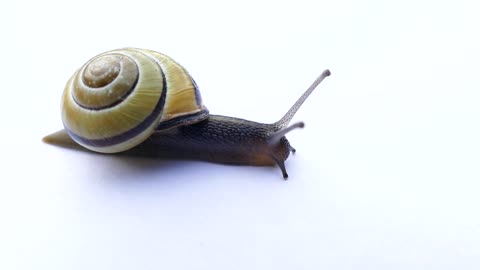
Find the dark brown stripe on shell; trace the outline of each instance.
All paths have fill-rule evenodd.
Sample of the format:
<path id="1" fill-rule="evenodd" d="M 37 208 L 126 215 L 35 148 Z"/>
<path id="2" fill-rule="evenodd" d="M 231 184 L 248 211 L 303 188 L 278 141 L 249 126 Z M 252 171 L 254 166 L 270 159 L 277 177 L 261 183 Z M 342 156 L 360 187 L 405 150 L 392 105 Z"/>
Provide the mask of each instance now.
<path id="1" fill-rule="evenodd" d="M 198 86 L 193 78 L 189 74 L 189 77 L 194 87 L 195 93 L 196 102 L 198 106 L 202 106 L 202 100 L 200 92 Z"/>
<path id="2" fill-rule="evenodd" d="M 129 140 L 142 132 L 152 124 L 162 111 L 164 106 L 166 97 L 167 87 L 166 77 L 162 68 L 158 62 L 154 59 L 160 70 L 161 74 L 163 78 L 163 84 L 162 93 L 152 113 L 147 116 L 140 124 L 129 130 L 121 134 L 106 138 L 98 139 L 91 139 L 85 138 L 76 134 L 70 130 L 64 125 L 65 129 L 68 133 L 74 140 L 86 145 L 94 147 L 106 147 L 122 143 Z"/>

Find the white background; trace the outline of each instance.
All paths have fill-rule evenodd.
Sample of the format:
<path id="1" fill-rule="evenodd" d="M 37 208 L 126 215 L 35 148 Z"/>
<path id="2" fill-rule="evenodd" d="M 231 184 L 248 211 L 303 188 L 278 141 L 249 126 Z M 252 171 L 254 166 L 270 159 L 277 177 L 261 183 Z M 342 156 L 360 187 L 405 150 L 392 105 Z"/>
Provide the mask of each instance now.
<path id="1" fill-rule="evenodd" d="M 12 7 L 2 2 L 1 124 L 0 217 L 0 269 L 480 269 L 480 29 L 479 8 L 471 1 L 275 1 L 243 1 L 236 3 L 209 1 L 50 1 L 15 1 Z M 295 117 L 295 121 L 304 120 L 307 128 L 290 133 L 288 138 L 299 152 L 285 163 L 291 179 L 283 182 L 279 168 L 225 166 L 201 162 L 141 160 L 98 155 L 53 147 L 42 143 L 41 137 L 62 127 L 59 112 L 59 101 L 65 82 L 75 70 L 91 57 L 101 52 L 125 46 L 143 47 L 166 53 L 186 67 L 200 86 L 204 100 L 211 112 L 271 123 L 279 119 L 322 70 L 329 67 L 333 75 L 324 81 Z"/>

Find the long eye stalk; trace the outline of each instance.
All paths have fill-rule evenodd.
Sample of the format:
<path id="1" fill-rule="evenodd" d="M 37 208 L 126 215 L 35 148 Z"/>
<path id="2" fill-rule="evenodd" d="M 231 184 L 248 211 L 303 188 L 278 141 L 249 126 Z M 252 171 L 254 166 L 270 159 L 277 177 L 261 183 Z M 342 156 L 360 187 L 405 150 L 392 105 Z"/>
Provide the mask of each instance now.
<path id="1" fill-rule="evenodd" d="M 304 102 L 318 85 L 327 77 L 331 75 L 331 73 L 328 69 L 322 72 L 322 73 L 303 94 L 290 109 L 280 120 L 273 124 L 276 128 L 278 130 L 285 128 L 289 123 L 292 119 L 295 114 Z"/>

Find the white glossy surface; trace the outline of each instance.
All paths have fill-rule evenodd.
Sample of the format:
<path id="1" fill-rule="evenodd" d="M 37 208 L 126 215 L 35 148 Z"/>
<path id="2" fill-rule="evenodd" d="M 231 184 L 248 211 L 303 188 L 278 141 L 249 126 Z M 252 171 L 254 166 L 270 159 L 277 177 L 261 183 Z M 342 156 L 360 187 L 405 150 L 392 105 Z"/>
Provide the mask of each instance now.
<path id="1" fill-rule="evenodd" d="M 291 4 L 275 1 L 245 1 L 235 4 L 222 1 L 135 2 L 109 1 L 54 2 L 48 1 L 16 1 L 3 9 L 2 58 L 1 150 L 3 158 L 0 177 L 0 269 L 416 269 L 480 269 L 480 79 L 480 49 L 478 7 L 471 1 L 404 1 L 397 3 L 381 1 L 296 1 Z M 330 68 L 332 74 L 302 107 L 293 121 L 305 120 L 306 127 L 287 136 L 299 152 L 286 163 L 291 180 L 284 182 L 278 169 L 226 166 L 206 163 L 123 159 L 62 149 L 42 144 L 41 137 L 60 128 L 59 103 L 61 92 L 69 76 L 88 59 L 101 52 L 124 46 L 144 47 L 166 53 L 186 67 L 195 79 L 211 112 L 267 122 L 278 120 L 323 69 Z"/>

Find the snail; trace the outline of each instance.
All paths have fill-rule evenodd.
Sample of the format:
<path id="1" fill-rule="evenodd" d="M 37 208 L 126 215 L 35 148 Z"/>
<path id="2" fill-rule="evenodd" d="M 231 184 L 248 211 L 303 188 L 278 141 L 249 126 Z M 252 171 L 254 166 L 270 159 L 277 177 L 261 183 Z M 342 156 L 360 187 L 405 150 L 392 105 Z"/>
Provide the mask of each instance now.
<path id="1" fill-rule="evenodd" d="M 73 147 L 80 145 L 92 151 L 103 153 L 119 153 L 136 156 L 200 160 L 228 164 L 267 166 L 279 165 L 284 179 L 289 178 L 284 164 L 290 153 L 296 152 L 284 135 L 294 129 L 304 127 L 304 122 L 299 122 L 288 126 L 298 109 L 323 79 L 330 75 L 329 69 L 323 72 L 280 120 L 272 124 L 264 124 L 228 116 L 210 115 L 208 110 L 204 105 L 197 85 L 186 69 L 166 55 L 151 50 L 132 48 L 126 48 L 109 51 L 95 56 L 74 73 L 67 83 L 62 97 L 61 112 L 64 129 L 45 137 L 44 142 L 60 146 Z"/>

